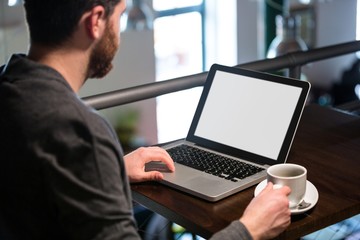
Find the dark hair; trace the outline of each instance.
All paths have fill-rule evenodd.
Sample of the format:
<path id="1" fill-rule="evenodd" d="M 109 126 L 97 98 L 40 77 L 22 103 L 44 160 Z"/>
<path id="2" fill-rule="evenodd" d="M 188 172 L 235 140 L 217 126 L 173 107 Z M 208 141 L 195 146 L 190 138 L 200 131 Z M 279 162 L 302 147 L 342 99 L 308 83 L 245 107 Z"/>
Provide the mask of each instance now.
<path id="1" fill-rule="evenodd" d="M 29 29 L 31 42 L 33 43 L 37 43 L 49 46 L 54 46 L 59 44 L 66 40 L 74 31 L 80 18 L 85 12 L 98 5 L 104 6 L 107 18 L 113 13 L 115 6 L 122 0 L 24 0 L 24 5 L 26 13 L 26 17 Z"/>

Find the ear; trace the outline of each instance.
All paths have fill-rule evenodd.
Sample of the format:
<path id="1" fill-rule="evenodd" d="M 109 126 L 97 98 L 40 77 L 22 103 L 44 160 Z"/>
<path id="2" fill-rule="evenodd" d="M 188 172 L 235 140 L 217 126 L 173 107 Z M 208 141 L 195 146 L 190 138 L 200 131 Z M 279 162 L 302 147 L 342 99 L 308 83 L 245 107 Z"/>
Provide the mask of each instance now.
<path id="1" fill-rule="evenodd" d="M 88 34 L 90 38 L 96 39 L 100 38 L 104 31 L 106 25 L 106 21 L 105 10 L 103 6 L 98 5 L 90 10 L 84 17 L 85 17 L 85 22 L 87 34 Z"/>

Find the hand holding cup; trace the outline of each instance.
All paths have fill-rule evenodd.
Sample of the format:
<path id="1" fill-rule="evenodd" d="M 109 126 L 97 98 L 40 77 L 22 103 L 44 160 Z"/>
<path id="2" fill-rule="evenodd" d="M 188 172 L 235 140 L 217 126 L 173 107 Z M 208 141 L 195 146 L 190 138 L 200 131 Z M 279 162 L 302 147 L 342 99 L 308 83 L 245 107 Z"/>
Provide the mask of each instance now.
<path id="1" fill-rule="evenodd" d="M 283 186 L 287 186 L 291 189 L 291 193 L 288 197 L 289 201 L 289 207 L 292 208 L 296 207 L 304 198 L 306 192 L 307 174 L 307 170 L 305 167 L 295 164 L 286 163 L 284 164 L 279 164 L 271 166 L 267 170 L 267 181 L 274 183 L 274 188 Z"/>

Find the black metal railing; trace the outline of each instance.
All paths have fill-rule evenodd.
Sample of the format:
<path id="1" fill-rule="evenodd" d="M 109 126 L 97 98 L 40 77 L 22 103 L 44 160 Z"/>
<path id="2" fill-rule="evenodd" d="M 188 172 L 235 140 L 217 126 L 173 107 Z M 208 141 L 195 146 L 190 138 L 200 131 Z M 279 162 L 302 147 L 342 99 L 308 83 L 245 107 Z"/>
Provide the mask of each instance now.
<path id="1" fill-rule="evenodd" d="M 83 98 L 84 102 L 98 110 L 121 105 L 134 102 L 152 98 L 165 94 L 188 89 L 204 85 L 207 73 L 206 72 L 196 74 L 177 78 L 169 80 L 147 84 L 137 86 L 96 95 Z M 234 66 L 234 67 L 245 68 L 265 72 L 285 69 L 289 69 L 289 76 L 293 78 L 299 78 L 301 73 L 301 67 L 306 64 L 355 52 L 360 50 L 360 41 L 354 41 L 352 42 L 344 43 L 320 48 L 304 51 L 293 52 L 276 58 L 256 61 Z"/>

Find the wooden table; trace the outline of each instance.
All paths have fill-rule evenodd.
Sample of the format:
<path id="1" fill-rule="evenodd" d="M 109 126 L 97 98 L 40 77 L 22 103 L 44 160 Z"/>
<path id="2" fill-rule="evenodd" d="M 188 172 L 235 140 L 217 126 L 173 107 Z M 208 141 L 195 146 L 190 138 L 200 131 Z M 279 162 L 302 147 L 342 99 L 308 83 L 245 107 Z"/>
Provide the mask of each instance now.
<path id="1" fill-rule="evenodd" d="M 308 179 L 317 187 L 319 194 L 319 201 L 313 209 L 303 214 L 292 217 L 292 222 L 288 229 L 277 238 L 282 239 L 295 239 L 335 223 L 360 213 L 360 117 L 336 110 L 315 105 L 311 105 L 306 107 L 288 158 L 288 162 L 300 164 L 308 168 Z M 226 227 L 231 221 L 239 218 L 247 205 L 253 197 L 255 187 L 252 187 L 237 194 L 215 203 L 206 202 L 170 188 L 158 183 L 150 183 L 132 184 L 132 191 L 134 200 L 142 205 L 172 221 L 184 227 L 188 230 L 205 238 L 209 237 L 214 233 Z"/>

